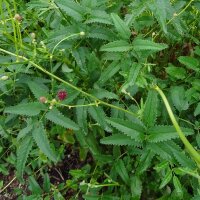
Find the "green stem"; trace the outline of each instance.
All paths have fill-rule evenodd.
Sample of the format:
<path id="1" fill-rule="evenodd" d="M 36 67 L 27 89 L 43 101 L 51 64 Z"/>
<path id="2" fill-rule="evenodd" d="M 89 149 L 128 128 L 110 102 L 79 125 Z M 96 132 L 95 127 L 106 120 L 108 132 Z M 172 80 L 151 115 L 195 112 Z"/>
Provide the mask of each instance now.
<path id="1" fill-rule="evenodd" d="M 75 86 L 68 82 L 62 79 L 50 72 L 45 69 L 41 66 L 35 63 L 27 58 L 23 56 L 17 55 L 13 53 L 8 51 L 1 48 L 0 47 L 0 51 L 5 53 L 9 55 L 17 57 L 29 62 L 31 64 L 41 71 L 53 78 L 57 80 L 74 89 L 77 91 L 78 91 L 84 95 L 93 99 L 100 104 L 116 109 L 122 111 L 131 115 L 135 117 L 137 116 L 137 114 L 132 112 L 128 110 L 126 110 L 122 108 L 108 103 L 103 101 L 92 95 Z"/>
<path id="2" fill-rule="evenodd" d="M 161 96 L 166 108 L 170 118 L 180 138 L 184 144 L 187 150 L 193 158 L 197 164 L 200 169 L 200 155 L 194 148 L 187 139 L 183 133 L 179 125 L 176 120 L 174 115 L 172 111 L 168 101 L 165 95 L 161 89 L 156 85 L 153 87 L 160 95 Z"/>

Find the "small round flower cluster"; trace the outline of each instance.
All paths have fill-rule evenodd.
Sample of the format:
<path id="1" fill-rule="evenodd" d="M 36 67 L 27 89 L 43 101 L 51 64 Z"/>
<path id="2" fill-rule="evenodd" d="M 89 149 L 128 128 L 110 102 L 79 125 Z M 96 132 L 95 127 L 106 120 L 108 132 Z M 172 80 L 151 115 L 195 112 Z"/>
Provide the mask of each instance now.
<path id="1" fill-rule="evenodd" d="M 62 101 L 67 98 L 67 92 L 64 90 L 60 90 L 59 92 L 58 90 L 57 96 L 60 101 Z"/>

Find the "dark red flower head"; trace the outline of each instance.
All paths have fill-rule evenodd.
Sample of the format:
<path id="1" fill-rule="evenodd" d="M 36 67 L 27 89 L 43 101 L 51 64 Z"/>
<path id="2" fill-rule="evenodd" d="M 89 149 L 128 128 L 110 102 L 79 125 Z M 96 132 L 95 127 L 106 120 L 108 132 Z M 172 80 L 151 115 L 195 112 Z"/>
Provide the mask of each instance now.
<path id="1" fill-rule="evenodd" d="M 67 97 L 67 92 L 65 90 L 61 90 L 59 91 L 58 91 L 57 95 L 58 99 L 62 101 L 63 100 Z"/>

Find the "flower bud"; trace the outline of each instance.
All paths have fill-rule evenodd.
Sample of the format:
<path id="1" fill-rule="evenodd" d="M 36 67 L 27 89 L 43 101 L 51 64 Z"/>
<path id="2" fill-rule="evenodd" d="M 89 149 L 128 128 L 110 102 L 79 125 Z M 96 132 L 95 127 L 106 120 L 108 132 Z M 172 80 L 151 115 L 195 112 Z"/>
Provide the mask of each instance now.
<path id="1" fill-rule="evenodd" d="M 33 31 L 30 35 L 32 39 L 35 39 L 36 37 L 36 35 Z"/>
<path id="2" fill-rule="evenodd" d="M 14 19 L 18 21 L 19 22 L 21 22 L 23 18 L 22 17 L 21 15 L 17 14 L 15 14 Z"/>
<path id="3" fill-rule="evenodd" d="M 42 103 L 47 103 L 47 101 L 46 97 L 42 96 L 39 98 L 39 101 Z"/>
<path id="4" fill-rule="evenodd" d="M 0 80 L 3 80 L 4 81 L 8 79 L 10 77 L 6 76 L 2 76 L 1 78 L 0 76 Z"/>
<path id="5" fill-rule="evenodd" d="M 81 36 L 85 36 L 85 32 L 81 31 L 80 34 Z"/>

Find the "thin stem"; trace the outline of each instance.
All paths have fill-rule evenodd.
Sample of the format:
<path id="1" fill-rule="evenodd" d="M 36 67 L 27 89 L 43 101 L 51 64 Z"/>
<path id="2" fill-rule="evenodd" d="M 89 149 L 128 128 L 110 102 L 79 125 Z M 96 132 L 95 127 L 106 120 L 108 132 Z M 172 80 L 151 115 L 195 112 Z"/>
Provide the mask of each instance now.
<path id="1" fill-rule="evenodd" d="M 78 91 L 84 95 L 93 99 L 97 102 L 101 104 L 115 109 L 120 110 L 131 115 L 136 117 L 137 115 L 137 114 L 128 110 L 126 110 L 122 108 L 109 103 L 105 102 L 90 94 L 77 87 L 66 81 L 53 74 L 45 69 L 41 66 L 35 63 L 27 58 L 23 56 L 17 55 L 13 53 L 8 51 L 1 48 L 0 47 L 0 51 L 6 53 L 6 54 L 14 56 L 22 59 L 26 61 L 27 61 L 38 69 L 51 77 L 52 77 L 68 86 L 76 90 L 77 91 Z"/>
<path id="2" fill-rule="evenodd" d="M 4 187 L 1 191 L 0 189 L 0 193 L 2 193 L 5 189 L 9 187 L 16 178 L 16 176 Z"/>
<path id="3" fill-rule="evenodd" d="M 160 94 L 168 112 L 170 118 L 180 138 L 184 144 L 186 148 L 190 154 L 196 162 L 199 168 L 200 168 L 200 155 L 194 148 L 187 139 L 183 133 L 179 125 L 176 120 L 174 115 L 172 111 L 168 101 L 166 97 L 160 88 L 159 88 L 156 84 L 153 88 Z"/>

